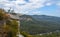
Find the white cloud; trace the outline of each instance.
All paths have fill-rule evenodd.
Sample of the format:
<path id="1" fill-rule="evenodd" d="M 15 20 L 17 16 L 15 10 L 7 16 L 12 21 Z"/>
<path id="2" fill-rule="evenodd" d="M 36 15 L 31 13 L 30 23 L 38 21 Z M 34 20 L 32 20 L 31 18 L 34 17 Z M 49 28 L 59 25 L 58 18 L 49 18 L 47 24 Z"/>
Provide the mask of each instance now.
<path id="1" fill-rule="evenodd" d="M 51 6 L 53 4 L 51 3 L 46 3 L 46 6 Z"/>
<path id="2" fill-rule="evenodd" d="M 4 5 L 5 7 L 3 8 L 8 9 L 10 8 L 8 7 L 10 7 L 14 8 L 16 12 L 28 13 L 30 11 L 37 8 L 41 8 L 45 6 L 46 5 L 43 3 L 47 2 L 49 3 L 46 3 L 47 6 L 49 6 L 53 4 L 50 2 L 48 2 L 52 0 L 29 0 L 29 2 L 27 2 L 23 0 L 10 1 L 6 0 L 0 0 L 0 4 Z M 21 5 L 18 4 L 25 4 L 21 6 Z"/>
<path id="3" fill-rule="evenodd" d="M 42 7 L 44 6 L 43 3 L 45 3 L 40 0 L 28 0 L 31 2 L 29 3 L 25 2 L 24 0 L 20 0 L 12 1 L 11 2 L 7 0 L 2 1 L 2 0 L 0 2 L 4 4 L 4 5 L 9 7 L 13 5 L 14 6 L 18 8 L 19 7 L 21 9 L 25 9 L 23 8 L 27 9 L 25 8 L 30 9 Z M 17 4 L 26 4 L 23 6 L 21 6 Z M 43 1 L 44 1 L 45 0 L 43 0 Z"/>

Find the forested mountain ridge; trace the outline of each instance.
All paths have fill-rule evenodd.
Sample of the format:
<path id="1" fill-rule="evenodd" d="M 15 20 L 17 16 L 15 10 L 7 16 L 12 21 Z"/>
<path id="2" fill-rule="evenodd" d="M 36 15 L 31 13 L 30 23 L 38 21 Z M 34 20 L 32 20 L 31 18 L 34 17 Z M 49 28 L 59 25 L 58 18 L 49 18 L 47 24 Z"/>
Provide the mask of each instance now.
<path id="1" fill-rule="evenodd" d="M 53 16 L 48 16 L 48 17 L 44 15 L 39 15 L 40 19 L 38 17 L 36 17 L 37 15 L 34 16 L 30 16 L 30 15 L 24 15 L 20 17 L 21 18 L 21 30 L 30 33 L 30 34 L 40 34 L 40 33 L 52 32 L 56 30 L 60 30 L 60 23 L 58 22 L 60 17 L 53 17 Z M 31 20 L 27 21 L 28 17 Z M 56 19 L 56 22 L 55 19 Z M 58 21 L 57 21 L 58 18 Z M 25 18 L 25 19 L 24 19 Z M 43 18 L 43 19 L 42 18 Z M 22 19 L 23 19 L 23 20 Z M 42 20 L 41 20 L 42 19 Z M 48 21 L 49 20 L 49 21 Z"/>

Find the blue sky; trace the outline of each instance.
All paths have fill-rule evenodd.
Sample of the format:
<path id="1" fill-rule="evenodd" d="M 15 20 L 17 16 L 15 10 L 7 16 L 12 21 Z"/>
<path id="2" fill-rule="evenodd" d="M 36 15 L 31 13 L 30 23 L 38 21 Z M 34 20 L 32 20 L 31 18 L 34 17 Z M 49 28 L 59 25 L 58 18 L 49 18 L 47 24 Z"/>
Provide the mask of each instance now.
<path id="1" fill-rule="evenodd" d="M 15 10 L 16 13 L 20 13 L 30 15 L 43 15 L 56 16 L 60 17 L 60 0 L 0 0 L 0 8 L 5 8 L 3 9 L 8 10 L 10 7 Z"/>

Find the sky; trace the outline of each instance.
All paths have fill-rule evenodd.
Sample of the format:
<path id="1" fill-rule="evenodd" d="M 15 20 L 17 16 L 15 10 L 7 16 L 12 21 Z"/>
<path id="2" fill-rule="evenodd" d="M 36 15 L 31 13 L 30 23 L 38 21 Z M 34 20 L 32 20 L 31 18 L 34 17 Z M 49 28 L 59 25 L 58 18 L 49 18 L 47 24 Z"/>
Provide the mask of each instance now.
<path id="1" fill-rule="evenodd" d="M 14 9 L 15 12 L 18 13 L 30 15 L 43 15 L 56 16 L 60 17 L 60 0 L 0 0 L 0 8 L 2 8 L 6 10 L 11 9 L 9 8 Z"/>

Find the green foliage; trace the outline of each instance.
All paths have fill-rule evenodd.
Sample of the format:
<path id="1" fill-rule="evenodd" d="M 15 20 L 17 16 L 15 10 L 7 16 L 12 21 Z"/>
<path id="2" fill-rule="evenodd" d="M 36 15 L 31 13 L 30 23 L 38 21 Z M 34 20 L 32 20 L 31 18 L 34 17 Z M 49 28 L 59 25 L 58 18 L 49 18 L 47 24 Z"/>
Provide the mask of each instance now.
<path id="1" fill-rule="evenodd" d="M 2 9 L 0 9 L 0 20 L 3 20 L 4 16 L 3 18 L 4 15 L 4 12 L 6 12 Z"/>
<path id="2" fill-rule="evenodd" d="M 0 9 L 0 20 L 4 21 L 5 20 L 6 21 L 6 25 L 3 26 L 4 29 L 4 31 L 8 32 L 8 37 L 18 37 L 16 35 L 18 30 L 18 23 L 17 20 L 12 20 L 12 19 L 11 20 L 7 20 L 11 18 L 8 16 L 8 14 L 6 14 L 6 11 L 4 9 Z M 12 21 L 11 21 L 12 20 Z"/>
<path id="3" fill-rule="evenodd" d="M 28 36 L 27 32 L 19 32 L 25 37 L 27 37 Z"/>
<path id="4" fill-rule="evenodd" d="M 60 37 L 60 33 L 59 31 L 57 35 L 57 32 L 53 32 L 52 34 L 46 34 L 48 33 L 40 35 L 39 34 L 33 35 L 28 35 L 25 37 Z"/>
<path id="5" fill-rule="evenodd" d="M 18 31 L 18 22 L 15 20 L 10 21 L 12 22 L 7 23 L 8 26 L 10 31 L 11 31 L 11 32 L 13 36 L 14 37 L 15 37 Z M 9 23 L 11 25 L 8 25 Z"/>

